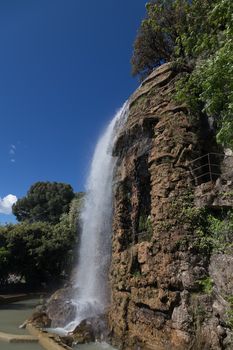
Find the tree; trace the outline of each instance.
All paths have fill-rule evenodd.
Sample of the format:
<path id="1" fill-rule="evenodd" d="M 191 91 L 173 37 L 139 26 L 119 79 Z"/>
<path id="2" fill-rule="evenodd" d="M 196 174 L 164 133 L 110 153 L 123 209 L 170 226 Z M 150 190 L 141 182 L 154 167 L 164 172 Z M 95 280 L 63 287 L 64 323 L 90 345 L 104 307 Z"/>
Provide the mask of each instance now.
<path id="1" fill-rule="evenodd" d="M 79 227 L 78 227 L 80 223 L 80 218 L 81 210 L 84 204 L 84 195 L 86 195 L 82 192 L 78 192 L 80 193 L 76 193 L 74 198 L 73 199 L 70 204 L 70 209 L 68 214 L 69 218 L 69 223 L 72 228 L 73 228 L 76 232 Z"/>
<path id="2" fill-rule="evenodd" d="M 43 284 L 53 284 L 65 279 L 68 275 L 73 264 L 75 255 L 76 248 L 79 236 L 79 221 L 80 211 L 83 204 L 83 193 L 76 193 L 75 196 L 69 204 L 67 214 L 66 212 L 61 215 L 57 223 L 43 222 L 29 222 L 29 220 L 23 220 L 20 224 L 8 225 L 0 227 L 0 285 L 7 283 L 9 275 L 13 274 L 19 277 L 27 283 L 25 284 L 37 287 Z"/>
<path id="3" fill-rule="evenodd" d="M 74 197 L 74 193 L 72 187 L 68 184 L 53 182 L 37 182 L 30 188 L 26 196 L 18 200 L 13 206 L 12 210 L 18 221 L 23 221 L 27 220 L 30 222 L 36 222 L 38 221 L 54 223 L 58 223 L 61 215 L 69 211 L 69 205 L 71 201 Z"/>
<path id="4" fill-rule="evenodd" d="M 0 285 L 4 285 L 7 281 L 8 275 L 9 275 L 10 257 L 10 253 L 7 247 L 6 241 L 7 237 L 6 234 L 8 230 L 7 226 L 0 226 Z"/>
<path id="5" fill-rule="evenodd" d="M 10 273 L 13 273 L 19 276 L 23 279 L 29 284 L 39 285 L 43 281 L 45 280 L 45 275 L 47 275 L 47 269 L 53 269 L 48 259 L 48 265 L 46 269 L 41 269 L 41 263 L 42 255 L 38 252 L 46 243 L 46 241 L 51 239 L 52 226 L 47 223 L 41 223 L 39 222 L 31 224 L 27 222 L 22 222 L 22 223 L 14 225 L 8 228 L 6 239 L 7 247 L 10 253 Z"/>
<path id="6" fill-rule="evenodd" d="M 143 80 L 155 67 L 160 65 L 165 62 L 172 60 L 176 57 L 181 56 L 183 57 L 185 53 L 184 50 L 182 33 L 186 30 L 187 24 L 187 18 L 186 13 L 189 6 L 189 0 L 158 0 L 147 3 L 146 7 L 147 15 L 145 19 L 143 20 L 135 41 L 133 55 L 131 60 L 132 66 L 132 71 L 133 75 L 139 75 Z"/>
<path id="7" fill-rule="evenodd" d="M 73 248 L 77 238 L 77 234 L 64 220 L 55 225 L 44 222 L 38 222 L 30 223 L 26 221 L 8 227 L 5 233 L 5 240 L 4 244 L 0 249 L 0 271 L 4 271 L 4 280 L 10 274 L 14 274 L 21 277 L 27 284 L 35 287 L 43 284 L 51 284 L 65 278 L 71 267 L 73 259 Z"/>

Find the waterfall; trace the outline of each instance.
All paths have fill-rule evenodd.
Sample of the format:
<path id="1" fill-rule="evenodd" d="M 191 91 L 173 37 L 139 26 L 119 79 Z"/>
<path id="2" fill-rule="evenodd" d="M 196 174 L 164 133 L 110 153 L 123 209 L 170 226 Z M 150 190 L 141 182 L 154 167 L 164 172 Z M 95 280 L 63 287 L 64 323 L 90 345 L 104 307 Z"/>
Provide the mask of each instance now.
<path id="1" fill-rule="evenodd" d="M 115 140 L 127 117 L 128 111 L 128 103 L 126 102 L 120 110 L 116 114 L 99 140 L 95 149 L 86 186 L 86 193 L 84 207 L 81 214 L 81 221 L 82 225 L 81 240 L 79 250 L 79 259 L 76 280 L 77 294 L 74 298 L 73 302 L 76 307 L 76 319 L 65 328 L 70 330 L 84 319 L 98 315 L 104 312 L 106 306 L 109 300 L 107 284 L 108 280 L 108 272 L 111 256 L 112 207 L 112 188 L 114 167 L 116 162 L 116 157 L 112 157 L 112 151 Z"/>

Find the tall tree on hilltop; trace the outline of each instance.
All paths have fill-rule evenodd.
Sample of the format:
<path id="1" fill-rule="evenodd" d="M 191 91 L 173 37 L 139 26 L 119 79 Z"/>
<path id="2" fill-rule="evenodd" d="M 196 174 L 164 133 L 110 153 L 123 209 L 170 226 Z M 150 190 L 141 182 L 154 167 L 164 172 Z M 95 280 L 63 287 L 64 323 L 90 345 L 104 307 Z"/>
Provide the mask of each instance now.
<path id="1" fill-rule="evenodd" d="M 30 222 L 36 222 L 38 221 L 54 223 L 58 223 L 60 218 L 62 214 L 68 212 L 70 203 L 75 196 L 73 190 L 71 186 L 67 184 L 54 182 L 37 182 L 30 188 L 26 196 L 18 200 L 13 206 L 12 210 L 18 221 L 23 221 L 27 220 Z"/>
<path id="2" fill-rule="evenodd" d="M 154 68 L 162 63 L 172 60 L 177 56 L 184 56 L 185 54 L 182 40 L 183 42 L 182 34 L 187 26 L 186 13 L 189 6 L 189 0 L 158 0 L 156 1 L 152 1 L 146 4 L 147 16 L 142 22 L 137 35 L 134 45 L 134 52 L 131 60 L 132 66 L 132 71 L 133 75 L 139 75 L 141 79 L 145 78 Z"/>

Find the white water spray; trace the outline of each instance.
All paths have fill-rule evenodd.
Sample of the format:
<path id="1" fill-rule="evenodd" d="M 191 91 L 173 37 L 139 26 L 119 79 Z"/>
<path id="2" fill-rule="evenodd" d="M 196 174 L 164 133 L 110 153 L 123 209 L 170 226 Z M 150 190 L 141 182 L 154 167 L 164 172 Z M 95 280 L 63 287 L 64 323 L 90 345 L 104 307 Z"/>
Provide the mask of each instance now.
<path id="1" fill-rule="evenodd" d="M 106 306 L 109 300 L 107 284 L 109 264 L 110 264 L 111 252 L 112 211 L 112 188 L 114 167 L 116 162 L 116 157 L 112 157 L 112 151 L 115 139 L 127 117 L 128 106 L 127 101 L 117 113 L 98 142 L 95 150 L 86 187 L 86 194 L 84 207 L 81 214 L 82 229 L 79 256 L 78 271 L 76 278 L 76 285 L 78 292 L 73 301 L 76 307 L 76 319 L 65 328 L 71 330 L 84 319 L 98 315 L 104 312 Z"/>

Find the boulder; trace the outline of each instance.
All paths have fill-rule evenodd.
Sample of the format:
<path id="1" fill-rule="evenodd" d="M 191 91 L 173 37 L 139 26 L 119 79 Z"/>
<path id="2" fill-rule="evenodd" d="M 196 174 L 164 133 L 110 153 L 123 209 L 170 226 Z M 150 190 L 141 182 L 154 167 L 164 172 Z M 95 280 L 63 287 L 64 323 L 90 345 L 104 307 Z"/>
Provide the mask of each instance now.
<path id="1" fill-rule="evenodd" d="M 46 312 L 48 316 L 51 320 L 51 326 L 54 327 L 63 327 L 67 325 L 69 323 L 74 320 L 76 313 L 76 308 L 74 304 L 73 304 L 71 300 L 73 296 L 74 290 L 70 287 L 66 288 L 64 288 L 60 289 L 53 294 L 48 301 L 46 307 Z"/>
<path id="2" fill-rule="evenodd" d="M 90 324 L 87 320 L 83 320 L 74 330 L 71 334 L 75 342 L 76 343 L 80 344 L 92 342 L 96 339 L 95 338 L 94 331 L 91 322 Z"/>
<path id="3" fill-rule="evenodd" d="M 35 311 L 32 315 L 27 322 L 28 323 L 33 323 L 36 327 L 41 328 L 49 328 L 51 325 L 51 320 L 46 313 L 47 312 L 41 311 Z"/>
<path id="4" fill-rule="evenodd" d="M 82 321 L 81 322 L 73 331 L 68 334 L 73 337 L 75 343 L 81 344 L 86 343 L 92 342 L 97 340 L 98 341 L 107 340 L 108 333 L 107 328 L 107 322 L 105 316 L 106 315 L 100 315 L 100 316 L 88 318 Z"/>

